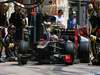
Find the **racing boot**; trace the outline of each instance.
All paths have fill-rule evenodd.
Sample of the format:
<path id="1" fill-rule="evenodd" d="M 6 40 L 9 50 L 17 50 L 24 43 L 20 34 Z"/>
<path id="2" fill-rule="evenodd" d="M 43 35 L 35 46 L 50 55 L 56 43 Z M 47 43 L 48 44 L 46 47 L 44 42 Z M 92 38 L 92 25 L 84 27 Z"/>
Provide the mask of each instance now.
<path id="1" fill-rule="evenodd" d="M 2 52 L 0 52 L 0 62 L 5 62 L 2 55 Z"/>

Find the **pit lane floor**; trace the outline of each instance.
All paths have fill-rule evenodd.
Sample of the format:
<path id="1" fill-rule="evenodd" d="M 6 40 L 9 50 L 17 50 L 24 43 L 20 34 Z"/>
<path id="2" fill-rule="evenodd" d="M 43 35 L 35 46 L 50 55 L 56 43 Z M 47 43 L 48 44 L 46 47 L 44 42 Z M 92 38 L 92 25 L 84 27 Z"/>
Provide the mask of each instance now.
<path id="1" fill-rule="evenodd" d="M 100 75 L 100 67 L 98 66 L 94 66 L 86 64 L 81 64 L 83 63 L 79 64 L 76 64 L 67 66 L 63 65 L 57 65 L 59 64 L 53 65 L 54 64 L 50 65 L 36 65 L 32 63 L 33 64 L 28 63 L 27 65 L 21 66 L 17 65 L 17 62 L 7 62 L 5 63 L 0 63 L 0 75 Z"/>

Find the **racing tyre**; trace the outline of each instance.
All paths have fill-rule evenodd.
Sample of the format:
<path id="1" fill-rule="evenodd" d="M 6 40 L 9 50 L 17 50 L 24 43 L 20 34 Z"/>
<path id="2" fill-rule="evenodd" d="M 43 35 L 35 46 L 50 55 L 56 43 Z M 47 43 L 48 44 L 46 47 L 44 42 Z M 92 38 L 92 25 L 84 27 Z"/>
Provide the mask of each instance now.
<path id="1" fill-rule="evenodd" d="M 90 59 L 89 61 L 89 56 L 90 44 L 89 40 L 86 38 L 81 38 L 78 51 L 78 56 L 80 60 L 81 63 L 89 63 Z"/>
<path id="2" fill-rule="evenodd" d="M 21 56 L 19 57 L 18 58 L 18 63 L 19 65 L 23 65 L 27 64 L 27 58 Z"/>

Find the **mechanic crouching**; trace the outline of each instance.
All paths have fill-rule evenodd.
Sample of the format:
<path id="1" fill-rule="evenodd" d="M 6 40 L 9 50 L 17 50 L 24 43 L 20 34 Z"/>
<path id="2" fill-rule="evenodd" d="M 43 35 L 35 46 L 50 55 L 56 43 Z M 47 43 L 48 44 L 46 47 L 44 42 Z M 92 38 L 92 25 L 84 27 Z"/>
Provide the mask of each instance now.
<path id="1" fill-rule="evenodd" d="M 14 25 L 10 25 L 9 27 L 8 25 L 8 34 L 5 36 L 4 41 L 5 48 L 6 60 L 9 61 L 17 59 L 16 58 L 16 52 L 14 48 L 15 48 L 14 40 L 14 36 L 16 29 Z"/>
<path id="2" fill-rule="evenodd" d="M 2 60 L 2 56 L 3 44 L 4 46 L 3 41 L 3 35 L 2 31 L 3 33 L 3 29 L 4 28 L 0 27 L 0 62 L 4 62 L 3 58 Z"/>

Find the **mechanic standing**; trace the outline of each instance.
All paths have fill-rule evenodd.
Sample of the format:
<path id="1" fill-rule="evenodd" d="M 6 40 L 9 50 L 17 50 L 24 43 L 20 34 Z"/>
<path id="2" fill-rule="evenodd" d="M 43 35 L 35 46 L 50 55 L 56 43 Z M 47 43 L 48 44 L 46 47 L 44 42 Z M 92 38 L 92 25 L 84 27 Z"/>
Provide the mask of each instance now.
<path id="1" fill-rule="evenodd" d="M 1 59 L 2 55 L 2 52 L 4 44 L 3 45 L 3 40 L 5 36 L 6 32 L 5 29 L 7 28 L 8 24 L 7 20 L 6 13 L 9 8 L 10 7 L 4 4 L 6 3 L 0 3 L 0 62 L 2 62 L 2 57 Z"/>
<path id="2" fill-rule="evenodd" d="M 63 10 L 61 9 L 58 10 L 58 15 L 54 16 L 56 17 L 56 21 L 57 25 L 60 25 L 60 27 L 65 29 L 65 27 L 66 27 L 64 23 L 64 19 Z"/>
<path id="3" fill-rule="evenodd" d="M 22 41 L 22 31 L 25 24 L 23 21 L 25 17 L 24 12 L 23 14 L 21 6 L 18 6 L 16 3 L 14 7 L 15 11 L 15 12 L 11 14 L 11 16 L 9 20 L 9 22 L 10 24 L 15 26 L 16 27 L 15 40 L 16 44 L 18 45 L 20 41 L 21 39 Z"/>

